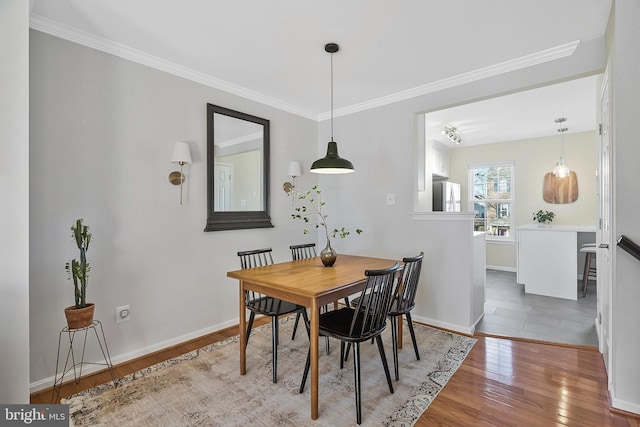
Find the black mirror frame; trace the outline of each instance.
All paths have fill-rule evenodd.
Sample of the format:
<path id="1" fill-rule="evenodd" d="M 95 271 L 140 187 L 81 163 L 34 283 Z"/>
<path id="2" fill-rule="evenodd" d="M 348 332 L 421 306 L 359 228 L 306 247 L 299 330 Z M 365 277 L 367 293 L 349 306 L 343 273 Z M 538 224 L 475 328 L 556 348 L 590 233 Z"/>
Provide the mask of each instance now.
<path id="1" fill-rule="evenodd" d="M 207 220 L 204 232 L 214 231 L 265 228 L 273 228 L 269 214 L 270 200 L 270 155 L 270 124 L 268 120 L 208 103 L 207 108 L 207 166 L 208 170 L 207 177 Z M 214 137 L 214 114 L 220 114 L 262 125 L 263 129 L 263 168 L 264 174 L 263 178 L 264 210 L 260 211 L 230 211 L 218 212 L 214 210 L 214 178 L 215 174 L 214 167 L 215 162 Z"/>

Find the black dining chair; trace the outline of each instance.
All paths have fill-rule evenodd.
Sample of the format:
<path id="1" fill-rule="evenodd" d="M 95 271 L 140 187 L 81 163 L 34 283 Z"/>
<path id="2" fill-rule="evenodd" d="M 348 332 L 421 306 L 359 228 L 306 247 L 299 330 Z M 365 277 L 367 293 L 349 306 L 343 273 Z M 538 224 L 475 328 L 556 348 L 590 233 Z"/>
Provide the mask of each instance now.
<path id="1" fill-rule="evenodd" d="M 277 353 L 279 316 L 290 314 L 296 312 L 300 313 L 303 317 L 308 334 L 309 336 L 309 324 L 306 307 L 265 295 L 255 291 L 245 290 L 245 306 L 250 312 L 250 317 L 247 326 L 245 348 L 248 344 L 251 331 L 256 314 L 270 316 L 272 320 L 272 359 L 273 383 L 277 383 Z M 272 251 L 271 247 L 257 250 L 244 251 L 238 252 L 242 269 L 254 268 L 273 264 Z"/>
<path id="2" fill-rule="evenodd" d="M 391 321 L 395 379 L 399 381 L 398 352 L 398 318 L 402 323 L 402 315 L 406 317 L 409 330 L 417 361 L 420 357 L 411 316 L 411 312 L 415 306 L 415 298 L 418 287 L 424 253 L 422 252 L 417 256 L 403 258 L 403 268 L 398 288 L 398 294 L 394 299 L 389 314 Z"/>
<path id="3" fill-rule="evenodd" d="M 402 323 L 402 316 L 405 315 L 417 360 L 420 360 L 419 350 L 417 344 L 412 320 L 410 312 L 415 306 L 415 298 L 420 276 L 424 253 L 420 251 L 420 254 L 414 257 L 407 257 L 403 258 L 403 265 L 400 270 L 397 288 L 397 293 L 393 300 L 389 314 L 391 321 L 392 339 L 394 366 L 395 379 L 399 381 L 398 344 L 398 317 Z M 360 302 L 354 299 L 351 304 L 356 306 Z M 348 356 L 349 350 L 348 346 L 345 356 L 345 361 Z"/>
<path id="4" fill-rule="evenodd" d="M 388 268 L 377 270 L 366 270 L 364 273 L 366 280 L 360 295 L 358 305 L 354 308 L 348 306 L 340 309 L 321 313 L 319 317 L 319 335 L 339 339 L 341 343 L 340 368 L 343 369 L 345 343 L 353 344 L 354 350 L 354 378 L 356 398 L 356 413 L 357 423 L 361 425 L 360 343 L 371 339 L 376 339 L 390 393 L 394 392 L 383 344 L 381 334 L 386 327 L 386 322 L 395 292 L 394 279 L 401 264 L 397 263 Z M 310 366 L 310 349 L 309 351 L 299 392 L 303 393 Z"/>

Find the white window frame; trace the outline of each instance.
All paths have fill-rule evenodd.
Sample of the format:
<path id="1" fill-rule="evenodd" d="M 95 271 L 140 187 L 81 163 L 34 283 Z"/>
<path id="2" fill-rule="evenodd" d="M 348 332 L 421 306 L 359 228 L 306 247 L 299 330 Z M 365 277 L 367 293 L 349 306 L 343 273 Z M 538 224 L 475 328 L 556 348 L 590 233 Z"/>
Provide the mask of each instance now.
<path id="1" fill-rule="evenodd" d="M 474 197 L 474 170 L 479 169 L 496 167 L 511 168 L 511 199 L 487 199 L 485 203 L 497 202 L 495 203 L 505 202 L 509 203 L 511 212 L 509 217 L 510 231 L 509 236 L 499 236 L 486 234 L 486 239 L 491 241 L 500 242 L 515 242 L 516 238 L 515 233 L 515 180 L 515 161 L 507 161 L 503 162 L 468 164 L 468 202 L 470 211 L 474 211 L 474 205 L 477 201 Z"/>

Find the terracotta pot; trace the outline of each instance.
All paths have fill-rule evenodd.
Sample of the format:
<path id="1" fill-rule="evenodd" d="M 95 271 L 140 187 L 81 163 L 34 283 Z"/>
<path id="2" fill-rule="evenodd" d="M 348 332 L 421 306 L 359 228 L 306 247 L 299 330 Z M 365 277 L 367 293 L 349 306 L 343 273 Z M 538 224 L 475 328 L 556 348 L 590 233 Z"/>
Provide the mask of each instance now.
<path id="1" fill-rule="evenodd" d="M 90 326 L 93 321 L 95 305 L 93 303 L 89 303 L 83 308 L 76 308 L 75 305 L 68 307 L 64 309 L 68 327 L 70 329 L 79 329 Z"/>

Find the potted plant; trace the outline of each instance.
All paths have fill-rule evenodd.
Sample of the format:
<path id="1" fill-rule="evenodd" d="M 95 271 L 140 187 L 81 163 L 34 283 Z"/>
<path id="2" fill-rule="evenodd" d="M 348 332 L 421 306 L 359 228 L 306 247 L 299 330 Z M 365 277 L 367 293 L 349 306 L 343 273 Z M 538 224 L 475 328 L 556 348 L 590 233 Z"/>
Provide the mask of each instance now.
<path id="1" fill-rule="evenodd" d="M 335 262 L 337 257 L 337 253 L 331 246 L 331 237 L 335 237 L 346 238 L 352 231 L 343 227 L 339 229 L 335 228 L 330 232 L 327 223 L 328 215 L 323 212 L 323 208 L 325 204 L 321 199 L 321 191 L 316 184 L 313 188 L 305 193 L 296 193 L 295 196 L 303 205 L 295 208 L 296 213 L 291 215 L 293 219 L 298 219 L 302 220 L 306 223 L 314 224 L 316 228 L 322 226 L 324 230 L 327 243 L 325 248 L 321 251 L 320 256 L 324 265 L 328 267 L 332 266 Z M 361 228 L 354 231 L 358 234 L 362 233 Z M 309 230 L 305 229 L 303 234 L 308 234 Z M 312 222 L 315 217 L 316 222 Z M 295 193 L 291 192 L 289 194 Z"/>
<path id="2" fill-rule="evenodd" d="M 547 224 L 552 222 L 555 216 L 554 212 L 548 211 L 539 210 L 538 212 L 533 213 L 533 220 L 537 221 L 540 224 Z"/>
<path id="3" fill-rule="evenodd" d="M 88 250 L 92 235 L 89 231 L 89 227 L 83 223 L 83 219 L 77 219 L 71 227 L 72 237 L 75 241 L 80 252 L 80 260 L 74 259 L 64 265 L 68 273 L 68 279 L 73 281 L 74 287 L 75 305 L 65 308 L 65 314 L 69 329 L 77 329 L 87 327 L 93 322 L 95 304 L 86 302 L 86 295 L 88 276 L 91 268 L 86 258 L 86 253 Z"/>

